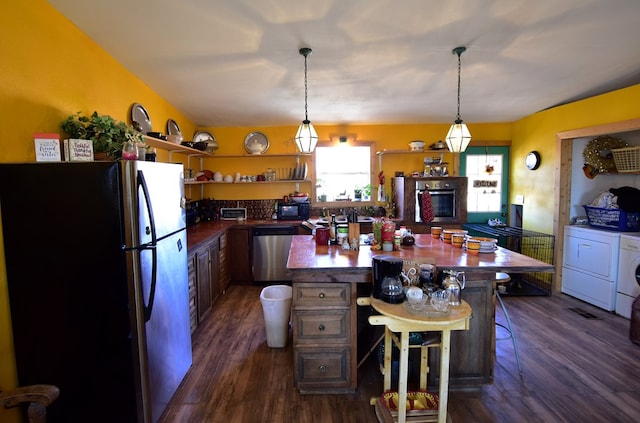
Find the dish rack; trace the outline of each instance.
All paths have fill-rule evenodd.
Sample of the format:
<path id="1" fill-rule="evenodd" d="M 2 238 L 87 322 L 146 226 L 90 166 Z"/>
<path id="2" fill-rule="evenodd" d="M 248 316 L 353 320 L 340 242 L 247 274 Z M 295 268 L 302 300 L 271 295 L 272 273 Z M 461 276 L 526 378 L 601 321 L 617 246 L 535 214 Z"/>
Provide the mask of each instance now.
<path id="1" fill-rule="evenodd" d="M 617 171 L 621 173 L 633 173 L 640 172 L 640 145 L 635 147 L 629 147 L 616 149 L 612 149 L 611 152 L 612 152 Z"/>

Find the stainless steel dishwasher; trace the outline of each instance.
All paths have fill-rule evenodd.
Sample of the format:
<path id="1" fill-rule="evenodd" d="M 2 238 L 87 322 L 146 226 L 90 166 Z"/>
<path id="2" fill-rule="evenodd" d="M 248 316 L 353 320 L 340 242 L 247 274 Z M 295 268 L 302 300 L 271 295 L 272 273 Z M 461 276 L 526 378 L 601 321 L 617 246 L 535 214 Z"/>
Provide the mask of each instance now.
<path id="1" fill-rule="evenodd" d="M 296 226 L 292 225 L 282 225 L 275 224 L 271 225 L 258 225 L 253 227 L 253 261 L 252 265 L 253 271 L 253 279 L 255 284 L 259 284 L 290 281 L 286 273 L 286 266 L 289 250 L 293 236 L 297 231 Z"/>

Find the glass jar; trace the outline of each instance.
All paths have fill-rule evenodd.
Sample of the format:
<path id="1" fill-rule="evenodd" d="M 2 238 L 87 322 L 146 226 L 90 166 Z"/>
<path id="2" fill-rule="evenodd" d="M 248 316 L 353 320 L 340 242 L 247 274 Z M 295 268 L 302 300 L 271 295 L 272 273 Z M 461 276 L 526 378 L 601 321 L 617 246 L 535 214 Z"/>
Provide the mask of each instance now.
<path id="1" fill-rule="evenodd" d="M 127 141 L 123 143 L 122 151 L 122 155 L 121 156 L 122 160 L 137 160 L 138 158 L 138 148 L 136 144 L 131 141 Z"/>

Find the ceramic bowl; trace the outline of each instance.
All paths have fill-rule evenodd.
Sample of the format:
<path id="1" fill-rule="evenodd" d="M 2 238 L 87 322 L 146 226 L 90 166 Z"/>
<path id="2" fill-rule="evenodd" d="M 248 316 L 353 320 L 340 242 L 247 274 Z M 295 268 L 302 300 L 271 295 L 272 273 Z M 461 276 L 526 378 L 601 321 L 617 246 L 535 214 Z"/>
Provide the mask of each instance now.
<path id="1" fill-rule="evenodd" d="M 262 153 L 264 149 L 263 145 L 256 141 L 257 142 L 252 143 L 247 145 L 247 147 L 251 153 L 252 154 L 260 154 Z"/>
<path id="2" fill-rule="evenodd" d="M 182 135 L 174 134 L 169 134 L 171 135 L 167 135 L 167 141 L 176 144 L 180 144 L 183 140 L 183 139 Z"/>
<path id="3" fill-rule="evenodd" d="M 422 141 L 416 140 L 409 143 L 410 149 L 412 151 L 423 151 L 424 149 L 424 145 L 425 145 L 424 141 Z"/>
<path id="4" fill-rule="evenodd" d="M 303 203 L 308 201 L 308 196 L 291 196 L 290 199 L 295 202 L 298 203 Z"/>
<path id="5" fill-rule="evenodd" d="M 454 233 L 458 234 L 462 234 L 466 235 L 469 231 L 458 229 L 444 229 L 442 232 L 442 237 L 445 243 L 451 243 L 452 241 L 452 236 Z"/>
<path id="6" fill-rule="evenodd" d="M 496 243 L 497 244 L 498 240 L 494 238 L 480 237 L 468 237 L 468 240 L 478 241 L 480 244 L 480 249 L 486 250 L 495 248 Z"/>

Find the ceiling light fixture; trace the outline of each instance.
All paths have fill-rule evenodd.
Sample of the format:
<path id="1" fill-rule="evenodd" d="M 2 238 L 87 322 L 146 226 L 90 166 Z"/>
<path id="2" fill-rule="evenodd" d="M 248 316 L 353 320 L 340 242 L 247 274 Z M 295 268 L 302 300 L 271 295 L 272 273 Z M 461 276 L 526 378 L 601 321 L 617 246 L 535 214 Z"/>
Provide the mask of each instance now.
<path id="1" fill-rule="evenodd" d="M 471 140 L 471 136 L 466 124 L 464 124 L 460 117 L 460 87 L 461 61 L 460 57 L 462 53 L 466 51 L 466 47 L 461 46 L 453 49 L 452 53 L 458 55 L 458 74 L 457 97 L 457 115 L 456 119 L 450 128 L 446 138 L 446 143 L 449 150 L 454 153 L 460 153 L 465 151 Z"/>
<path id="2" fill-rule="evenodd" d="M 310 153 L 314 151 L 318 140 L 317 132 L 311 123 L 308 118 L 308 112 L 307 95 L 308 91 L 307 82 L 307 56 L 312 53 L 312 48 L 300 48 L 299 53 L 304 56 L 304 77 L 305 99 L 305 117 L 298 129 L 295 139 L 296 147 L 303 153 Z"/>

